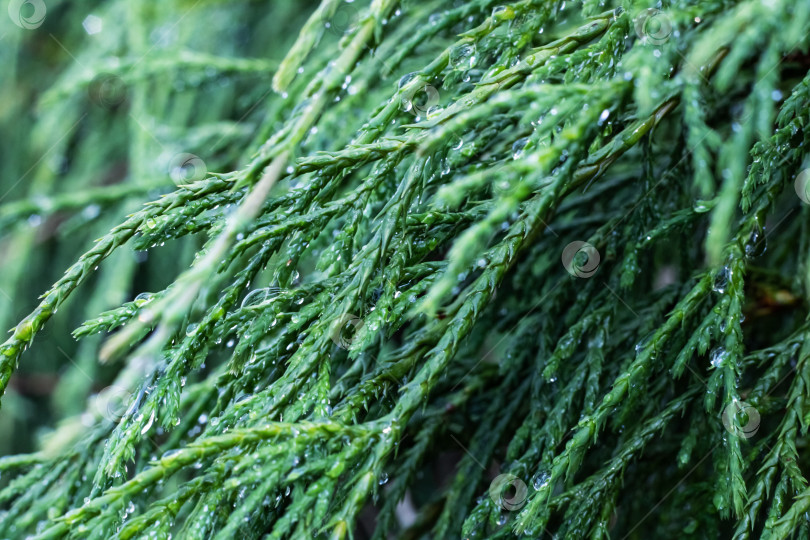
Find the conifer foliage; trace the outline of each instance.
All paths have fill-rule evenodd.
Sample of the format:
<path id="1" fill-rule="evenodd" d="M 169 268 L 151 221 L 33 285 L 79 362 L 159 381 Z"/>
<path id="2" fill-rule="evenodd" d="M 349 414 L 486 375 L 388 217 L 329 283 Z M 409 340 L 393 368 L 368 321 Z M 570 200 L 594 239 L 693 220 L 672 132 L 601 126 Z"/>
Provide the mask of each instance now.
<path id="1" fill-rule="evenodd" d="M 12 0 L 1 25 L 3 157 L 0 169 L 0 323 L 14 328 L 0 348 L 0 431 L 0 538 L 760 538 L 809 538 L 810 390 L 810 157 L 810 2 L 790 0 L 468 0 L 331 0 L 295 2 Z"/>

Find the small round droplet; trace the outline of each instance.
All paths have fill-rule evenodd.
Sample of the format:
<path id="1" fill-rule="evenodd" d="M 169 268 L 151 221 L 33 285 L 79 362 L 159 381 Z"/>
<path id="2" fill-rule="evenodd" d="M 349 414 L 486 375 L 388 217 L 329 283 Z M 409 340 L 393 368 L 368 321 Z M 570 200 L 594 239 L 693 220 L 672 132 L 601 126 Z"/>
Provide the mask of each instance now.
<path id="1" fill-rule="evenodd" d="M 450 51 L 449 60 L 450 64 L 454 69 L 461 70 L 466 70 L 475 66 L 476 60 L 476 48 L 474 44 L 470 43 L 465 43 L 455 47 Z"/>
<path id="2" fill-rule="evenodd" d="M 720 368 L 724 366 L 729 354 L 724 348 L 718 347 L 712 351 L 711 356 L 711 365 L 716 368 Z"/>
<path id="3" fill-rule="evenodd" d="M 731 278 L 731 269 L 727 266 L 725 266 L 716 274 L 713 285 L 713 291 L 718 292 L 716 293 L 724 294 L 728 288 L 729 283 Z"/>
<path id="4" fill-rule="evenodd" d="M 549 481 L 550 481 L 551 475 L 544 471 L 540 471 L 533 479 L 532 484 L 535 490 L 539 490 L 548 485 Z"/>
<path id="5" fill-rule="evenodd" d="M 514 160 L 520 159 L 523 155 L 523 154 L 529 140 L 528 136 L 523 138 L 519 139 L 513 143 L 512 148 L 512 156 Z"/>

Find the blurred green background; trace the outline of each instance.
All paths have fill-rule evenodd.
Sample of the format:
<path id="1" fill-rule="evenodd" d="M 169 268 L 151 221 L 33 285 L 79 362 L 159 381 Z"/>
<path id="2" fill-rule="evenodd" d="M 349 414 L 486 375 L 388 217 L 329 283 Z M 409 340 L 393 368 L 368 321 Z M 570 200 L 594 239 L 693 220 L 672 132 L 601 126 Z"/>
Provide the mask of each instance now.
<path id="1" fill-rule="evenodd" d="M 0 297 L 0 327 L 11 328 L 36 306 L 37 298 L 98 238 L 143 204 L 208 171 L 226 172 L 243 165 L 277 125 L 292 100 L 271 92 L 272 73 L 317 3 L 304 1 L 142 0 L 88 1 L 12 0 L 0 15 Z M 31 451 L 50 427 L 92 405 L 92 396 L 110 383 L 119 366 L 101 366 L 97 359 L 102 337 L 95 336 L 76 342 L 70 334 L 83 320 L 132 299 L 141 292 L 163 289 L 192 259 L 202 240 L 192 236 L 142 252 L 126 249 L 115 252 L 90 281 L 79 287 L 36 339 L 33 348 L 23 356 L 0 407 L 0 455 Z M 324 39 L 339 39 L 338 31 Z"/>

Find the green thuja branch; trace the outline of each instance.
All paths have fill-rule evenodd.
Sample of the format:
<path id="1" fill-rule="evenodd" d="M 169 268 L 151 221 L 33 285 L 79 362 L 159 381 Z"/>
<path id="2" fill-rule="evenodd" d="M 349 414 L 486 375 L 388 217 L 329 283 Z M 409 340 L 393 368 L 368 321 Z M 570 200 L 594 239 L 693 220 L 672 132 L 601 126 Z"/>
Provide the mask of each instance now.
<path id="1" fill-rule="evenodd" d="M 3 23 L 3 103 L 0 122 L 9 142 L 0 165 L 0 320 L 14 327 L 0 349 L 0 433 L 15 434 L 0 442 L 0 538 L 666 538 L 670 537 L 801 538 L 808 536 L 808 309 L 810 61 L 810 6 L 786 0 L 617 2 L 379 0 L 249 3 L 106 0 L 91 8 L 61 2 L 29 3 Z"/>

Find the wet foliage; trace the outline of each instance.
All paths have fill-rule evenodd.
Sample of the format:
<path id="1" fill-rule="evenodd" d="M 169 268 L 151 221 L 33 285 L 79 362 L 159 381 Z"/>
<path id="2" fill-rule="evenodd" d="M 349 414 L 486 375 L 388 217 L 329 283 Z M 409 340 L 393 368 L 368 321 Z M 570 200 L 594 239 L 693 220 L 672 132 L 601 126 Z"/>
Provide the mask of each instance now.
<path id="1" fill-rule="evenodd" d="M 561 1 L 324 0 L 320 3 L 115 0 L 80 4 L 30 0 L 2 20 L 0 128 L 5 136 L 0 163 L 0 322 L 13 329 L 0 348 L 1 429 L 15 440 L 0 442 L 0 538 L 548 538 L 808 538 L 810 386 L 808 306 L 810 247 L 810 133 L 810 3 L 781 0 L 631 2 Z"/>

